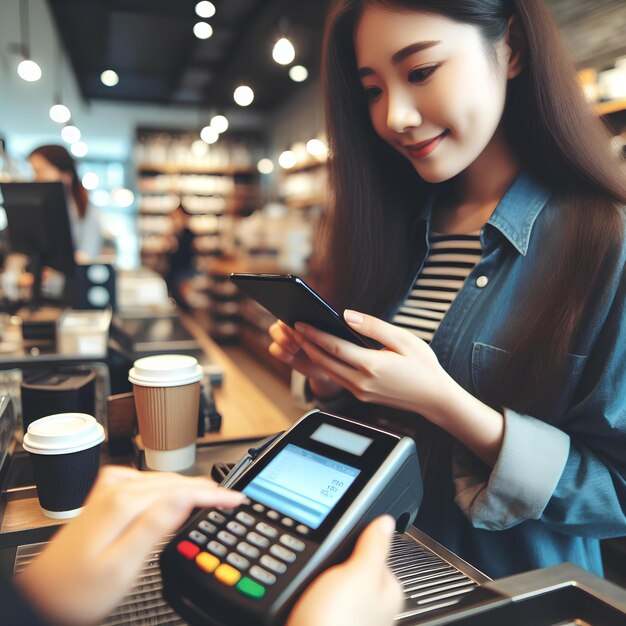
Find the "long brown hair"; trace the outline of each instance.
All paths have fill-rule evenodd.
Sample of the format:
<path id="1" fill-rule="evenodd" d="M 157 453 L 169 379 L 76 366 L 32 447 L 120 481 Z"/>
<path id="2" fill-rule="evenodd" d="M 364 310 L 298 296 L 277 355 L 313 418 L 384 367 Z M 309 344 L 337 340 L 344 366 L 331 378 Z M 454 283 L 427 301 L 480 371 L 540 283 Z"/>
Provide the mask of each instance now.
<path id="1" fill-rule="evenodd" d="M 379 138 L 370 123 L 368 107 L 357 73 L 353 37 L 358 20 L 367 6 L 378 5 L 391 9 L 425 11 L 478 27 L 490 48 L 506 34 L 509 19 L 515 14 L 526 37 L 525 69 L 509 83 L 503 123 L 510 144 L 526 171 L 552 190 L 567 212 L 556 241 L 556 265 L 546 278 L 537 276 L 536 298 L 525 303 L 506 329 L 505 344 L 510 355 L 503 373 L 508 406 L 526 406 L 547 395 L 545 381 L 558 378 L 589 303 L 589 289 L 606 263 L 615 259 L 623 238 L 623 213 L 621 207 L 626 201 L 626 182 L 610 147 L 607 133 L 580 91 L 572 64 L 553 21 L 541 0 L 334 0 L 328 15 L 324 38 L 322 71 L 330 152 L 331 203 L 324 227 L 326 247 L 319 258 L 324 292 L 337 307 L 349 306 L 380 315 L 400 296 L 411 262 L 415 239 L 415 215 L 433 187 L 420 179 L 410 163 Z"/>
<path id="2" fill-rule="evenodd" d="M 59 145 L 44 145 L 33 150 L 29 156 L 38 155 L 42 157 L 55 167 L 62 172 L 71 174 L 72 180 L 71 187 L 73 196 L 80 219 L 84 219 L 87 211 L 88 201 L 88 193 L 82 184 L 77 172 L 74 159 L 64 147 Z"/>

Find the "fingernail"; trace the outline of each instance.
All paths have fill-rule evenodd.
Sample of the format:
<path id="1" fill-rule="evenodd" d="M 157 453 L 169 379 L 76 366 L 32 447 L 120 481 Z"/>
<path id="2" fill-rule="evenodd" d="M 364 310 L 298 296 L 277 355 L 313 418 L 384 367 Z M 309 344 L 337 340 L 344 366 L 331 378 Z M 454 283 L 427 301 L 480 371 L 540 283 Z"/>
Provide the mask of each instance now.
<path id="1" fill-rule="evenodd" d="M 396 525 L 396 521 L 392 516 L 388 515 L 384 515 L 380 520 L 379 525 L 380 530 L 387 536 L 391 536 L 395 530 Z"/>
<path id="2" fill-rule="evenodd" d="M 295 326 L 295 330 L 299 332 L 298 333 L 307 334 L 307 329 L 306 325 L 300 322 L 296 322 Z M 295 334 L 296 338 L 299 335 Z"/>
<path id="3" fill-rule="evenodd" d="M 346 309 L 344 312 L 344 318 L 347 322 L 355 324 L 361 324 L 364 320 L 362 316 L 356 312 L 351 310 Z"/>
<path id="4" fill-rule="evenodd" d="M 287 363 L 291 363 L 292 362 L 294 357 L 293 354 L 286 352 L 284 352 L 283 357 L 283 361 Z"/>

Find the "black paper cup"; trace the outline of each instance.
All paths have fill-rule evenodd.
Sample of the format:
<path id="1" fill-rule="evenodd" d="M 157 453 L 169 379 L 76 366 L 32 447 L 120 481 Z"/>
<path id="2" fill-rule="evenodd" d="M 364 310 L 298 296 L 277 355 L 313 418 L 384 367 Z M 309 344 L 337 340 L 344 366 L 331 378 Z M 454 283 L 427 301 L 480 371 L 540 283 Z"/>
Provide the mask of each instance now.
<path id="1" fill-rule="evenodd" d="M 30 454 L 32 460 L 40 505 L 45 515 L 55 519 L 66 519 L 78 515 L 98 473 L 100 458 L 100 445 L 104 438 L 104 429 L 91 415 L 78 413 L 64 413 L 45 417 L 31 423 L 24 438 L 23 446 Z"/>

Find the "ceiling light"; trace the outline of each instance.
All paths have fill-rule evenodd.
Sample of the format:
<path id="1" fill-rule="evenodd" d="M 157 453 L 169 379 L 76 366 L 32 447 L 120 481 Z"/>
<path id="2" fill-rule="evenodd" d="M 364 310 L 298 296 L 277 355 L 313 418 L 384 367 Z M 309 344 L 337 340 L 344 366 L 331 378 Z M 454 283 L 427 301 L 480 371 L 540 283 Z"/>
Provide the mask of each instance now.
<path id="1" fill-rule="evenodd" d="M 95 190 L 99 185 L 99 179 L 98 175 L 94 172 L 89 171 L 83 175 L 82 180 L 83 187 L 88 190 Z"/>
<path id="2" fill-rule="evenodd" d="M 87 144 L 83 141 L 77 141 L 71 144 L 70 149 L 73 155 L 79 158 L 85 157 L 88 152 L 88 148 Z"/>
<path id="3" fill-rule="evenodd" d="M 24 80 L 30 82 L 34 82 L 39 80 L 42 75 L 42 71 L 39 65 L 35 62 L 29 59 L 23 59 L 19 64 L 17 68 L 18 75 Z"/>
<path id="4" fill-rule="evenodd" d="M 81 132 L 76 126 L 72 125 L 67 125 L 62 129 L 61 134 L 62 139 L 66 142 L 72 144 L 80 140 L 81 136 Z"/>
<path id="5" fill-rule="evenodd" d="M 50 118 L 54 121 L 58 123 L 65 123 L 71 119 L 71 113 L 68 107 L 62 104 L 55 104 L 50 108 L 49 113 Z"/>
<path id="6" fill-rule="evenodd" d="M 128 207 L 132 205 L 134 201 L 134 195 L 132 191 L 128 189 L 124 188 L 116 188 L 111 193 L 111 197 L 113 202 L 116 206 L 124 208 Z"/>
<path id="7" fill-rule="evenodd" d="M 209 148 L 206 142 L 202 139 L 198 139 L 191 144 L 191 150 L 195 157 L 200 157 L 205 156 L 208 152 Z"/>
<path id="8" fill-rule="evenodd" d="M 295 59 L 295 50 L 293 45 L 288 39 L 283 37 L 284 38 L 279 39 L 274 46 L 272 54 L 274 60 L 281 65 L 288 65 Z"/>
<path id="9" fill-rule="evenodd" d="M 203 141 L 208 144 L 212 144 L 216 142 L 219 138 L 219 134 L 213 127 L 209 126 L 205 126 L 201 131 L 200 135 L 202 140 Z"/>
<path id="10" fill-rule="evenodd" d="M 274 169 L 274 165 L 272 161 L 268 158 L 263 158 L 258 161 L 257 166 L 258 171 L 262 174 L 270 174 Z"/>
<path id="11" fill-rule="evenodd" d="M 100 77 L 101 81 L 105 86 L 112 87 L 119 83 L 119 76 L 115 71 L 111 70 L 106 70 L 101 73 Z"/>
<path id="12" fill-rule="evenodd" d="M 210 122 L 210 126 L 216 130 L 220 134 L 224 132 L 228 129 L 229 125 L 228 119 L 222 115 L 217 115 L 212 118 Z"/>
<path id="13" fill-rule="evenodd" d="M 203 22 L 198 22 L 193 26 L 193 31 L 195 36 L 200 39 L 207 39 L 211 37 L 213 33 L 213 30 L 209 23 Z"/>
<path id="14" fill-rule="evenodd" d="M 238 105 L 243 106 L 247 106 L 251 104 L 254 99 L 254 93 L 250 86 L 242 85 L 237 87 L 233 94 L 234 100 Z"/>
<path id="15" fill-rule="evenodd" d="M 306 144 L 306 149 L 309 154 L 317 158 L 325 158 L 328 153 L 328 148 L 325 143 L 318 139 L 310 139 Z"/>
<path id="16" fill-rule="evenodd" d="M 216 10 L 215 5 L 207 0 L 204 0 L 197 3 L 195 7 L 195 11 L 198 16 L 204 18 L 209 18 L 216 14 Z"/>
<path id="17" fill-rule="evenodd" d="M 30 47 L 30 25 L 29 4 L 29 0 L 20 0 L 19 7 L 20 48 L 22 59 L 17 68 L 18 75 L 24 80 L 30 82 L 38 81 L 42 77 L 42 72 L 40 66 L 35 61 L 31 60 Z"/>
<path id="18" fill-rule="evenodd" d="M 301 82 L 305 81 L 308 77 L 308 72 L 307 68 L 301 65 L 296 65 L 291 67 L 289 71 L 289 75 L 291 79 L 295 82 Z"/>
<path id="19" fill-rule="evenodd" d="M 286 169 L 290 169 L 296 165 L 296 155 L 292 151 L 288 150 L 281 153 L 278 159 L 279 164 L 282 168 Z"/>

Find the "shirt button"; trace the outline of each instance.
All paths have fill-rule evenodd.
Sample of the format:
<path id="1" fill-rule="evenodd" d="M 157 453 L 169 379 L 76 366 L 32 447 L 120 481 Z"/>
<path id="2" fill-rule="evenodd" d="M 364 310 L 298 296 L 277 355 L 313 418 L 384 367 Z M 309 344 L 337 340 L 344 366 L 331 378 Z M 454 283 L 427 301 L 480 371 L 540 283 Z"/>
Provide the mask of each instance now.
<path id="1" fill-rule="evenodd" d="M 488 284 L 489 280 L 487 276 L 483 275 L 481 275 L 476 279 L 476 283 L 477 287 L 482 288 L 483 288 Z"/>

